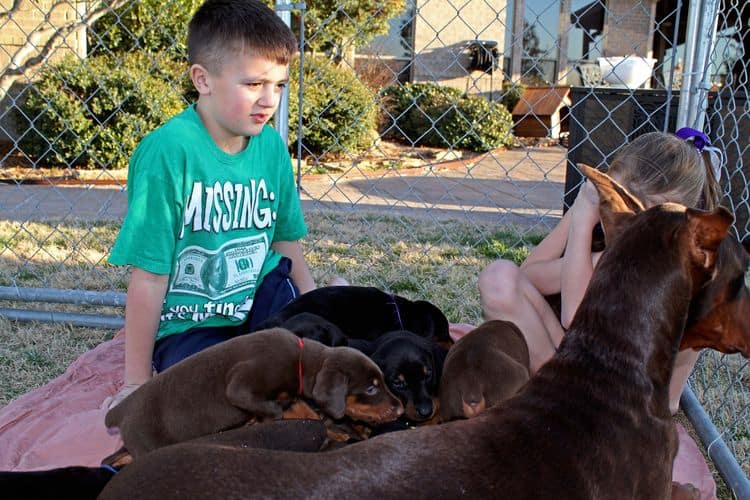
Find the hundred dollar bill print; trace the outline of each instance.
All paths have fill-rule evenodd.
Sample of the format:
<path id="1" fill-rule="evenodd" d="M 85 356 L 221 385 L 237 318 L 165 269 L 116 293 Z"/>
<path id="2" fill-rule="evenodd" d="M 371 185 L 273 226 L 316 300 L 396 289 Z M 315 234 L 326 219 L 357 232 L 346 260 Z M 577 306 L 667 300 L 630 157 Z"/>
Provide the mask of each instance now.
<path id="1" fill-rule="evenodd" d="M 181 293 L 205 297 L 211 300 L 216 300 L 243 290 L 255 288 L 266 255 L 269 249 L 268 239 L 264 234 L 248 238 L 233 240 L 212 251 L 196 246 L 188 246 L 177 256 L 177 265 L 170 287 L 170 293 Z"/>

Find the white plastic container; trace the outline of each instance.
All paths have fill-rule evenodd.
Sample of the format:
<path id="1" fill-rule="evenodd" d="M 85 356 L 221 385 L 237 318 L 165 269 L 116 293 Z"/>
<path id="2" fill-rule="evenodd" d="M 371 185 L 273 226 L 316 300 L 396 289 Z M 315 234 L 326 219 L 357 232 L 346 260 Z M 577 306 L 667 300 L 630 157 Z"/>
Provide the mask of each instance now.
<path id="1" fill-rule="evenodd" d="M 627 56 L 623 57 L 601 57 L 597 59 L 601 70 L 602 80 L 614 87 L 619 87 L 631 89 L 635 89 L 640 87 L 651 77 L 656 60 L 652 58 L 646 58 L 639 56 Z"/>

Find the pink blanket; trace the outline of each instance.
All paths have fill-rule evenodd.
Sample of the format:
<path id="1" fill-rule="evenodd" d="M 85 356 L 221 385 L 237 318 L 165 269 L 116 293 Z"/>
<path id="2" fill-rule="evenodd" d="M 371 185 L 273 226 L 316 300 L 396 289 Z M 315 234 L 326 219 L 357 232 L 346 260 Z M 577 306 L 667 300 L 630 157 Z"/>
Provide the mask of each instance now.
<path id="1" fill-rule="evenodd" d="M 22 471 L 41 470 L 74 465 L 98 466 L 103 458 L 118 450 L 123 445 L 119 434 L 107 429 L 104 424 L 104 417 L 107 411 L 104 400 L 115 393 L 123 383 L 124 361 L 124 334 L 121 330 L 114 338 L 81 355 L 63 374 L 45 385 L 16 399 L 0 411 L 0 471 Z"/>
<path id="2" fill-rule="evenodd" d="M 673 467 L 673 480 L 682 483 L 689 483 L 696 487 L 700 492 L 701 496 L 701 500 L 714 500 L 717 498 L 716 493 L 716 484 L 712 475 L 700 450 L 695 442 L 680 423 L 676 423 L 679 439 L 679 449 Z"/>

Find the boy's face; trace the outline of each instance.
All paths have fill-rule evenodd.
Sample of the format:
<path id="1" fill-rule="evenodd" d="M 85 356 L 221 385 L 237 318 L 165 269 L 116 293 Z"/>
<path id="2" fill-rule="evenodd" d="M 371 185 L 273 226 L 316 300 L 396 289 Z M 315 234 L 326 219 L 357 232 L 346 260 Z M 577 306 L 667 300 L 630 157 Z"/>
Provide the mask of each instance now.
<path id="1" fill-rule="evenodd" d="M 241 52 L 227 57 L 223 65 L 216 72 L 211 72 L 201 67 L 196 76 L 195 65 L 191 69 L 191 76 L 200 94 L 198 104 L 199 115 L 216 143 L 227 152 L 236 152 L 243 147 L 245 137 L 258 135 L 277 109 L 283 88 L 287 85 L 289 76 L 288 65 L 281 64 Z"/>

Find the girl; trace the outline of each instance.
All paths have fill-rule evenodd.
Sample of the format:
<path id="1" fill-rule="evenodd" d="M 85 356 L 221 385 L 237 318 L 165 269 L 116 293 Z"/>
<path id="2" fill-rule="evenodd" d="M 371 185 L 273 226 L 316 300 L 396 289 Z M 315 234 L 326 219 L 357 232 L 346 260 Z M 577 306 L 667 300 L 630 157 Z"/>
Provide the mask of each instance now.
<path id="1" fill-rule="evenodd" d="M 573 204 L 558 224 L 519 267 L 507 260 L 498 260 L 486 267 L 479 275 L 480 298 L 485 319 L 501 319 L 514 322 L 522 331 L 528 344 L 532 374 L 552 356 L 582 299 L 601 252 L 592 252 L 592 233 L 599 220 L 598 196 L 593 186 L 586 182 L 582 186 Z M 708 152 L 706 135 L 691 129 L 682 129 L 675 135 L 659 132 L 644 134 L 622 148 L 613 160 L 608 173 L 648 207 L 668 201 L 703 209 L 712 209 L 718 204 L 720 191 Z M 677 358 L 670 388 L 670 408 L 674 414 L 677 410 L 682 389 L 698 357 L 697 351 L 681 351 Z M 544 296 L 560 294 L 561 301 L 559 317 Z"/>

